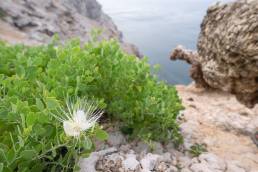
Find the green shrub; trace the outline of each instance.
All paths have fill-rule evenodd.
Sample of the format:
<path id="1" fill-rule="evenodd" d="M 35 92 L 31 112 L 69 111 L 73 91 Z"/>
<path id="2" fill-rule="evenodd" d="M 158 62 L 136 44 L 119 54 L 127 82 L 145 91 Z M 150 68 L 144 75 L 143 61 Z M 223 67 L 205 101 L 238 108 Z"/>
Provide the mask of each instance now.
<path id="1" fill-rule="evenodd" d="M 162 141 L 172 140 L 177 143 L 182 143 L 182 138 L 178 131 L 176 120 L 178 113 L 182 107 L 175 88 L 157 80 L 150 72 L 150 67 L 146 59 L 140 60 L 130 55 L 123 53 L 116 41 L 91 42 L 81 47 L 79 40 L 75 40 L 65 45 L 51 44 L 46 46 L 28 47 L 20 45 L 11 46 L 1 42 L 0 47 L 0 143 L 0 167 L 4 165 L 4 171 L 41 171 L 40 169 L 47 171 L 52 170 L 57 171 L 61 169 L 65 171 L 71 171 L 76 169 L 76 164 L 79 156 L 87 156 L 94 148 L 90 140 L 95 137 L 102 139 L 107 138 L 105 133 L 98 126 L 93 130 L 87 132 L 87 139 L 75 144 L 73 139 L 66 136 L 63 130 L 62 124 L 51 115 L 51 111 L 55 111 L 56 105 L 64 106 L 67 96 L 85 97 L 96 100 L 101 108 L 105 108 L 108 117 L 120 122 L 122 131 L 134 137 Z"/>
<path id="2" fill-rule="evenodd" d="M 6 12 L 2 9 L 0 7 L 0 19 L 5 17 L 6 16 Z"/>
<path id="3" fill-rule="evenodd" d="M 206 145 L 205 144 L 201 144 L 195 143 L 195 144 L 191 146 L 189 152 L 193 157 L 197 157 L 201 155 L 202 153 L 207 152 Z"/>

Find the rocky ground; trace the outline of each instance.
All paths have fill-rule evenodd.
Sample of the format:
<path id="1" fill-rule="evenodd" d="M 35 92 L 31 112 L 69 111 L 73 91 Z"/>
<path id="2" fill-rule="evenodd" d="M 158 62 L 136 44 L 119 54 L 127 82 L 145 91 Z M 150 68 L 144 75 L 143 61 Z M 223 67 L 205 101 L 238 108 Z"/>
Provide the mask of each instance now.
<path id="1" fill-rule="evenodd" d="M 182 149 L 179 151 L 175 149 L 172 143 L 164 145 L 154 141 L 152 149 L 145 143 L 141 141 L 133 141 L 129 142 L 119 131 L 110 129 L 110 139 L 104 144 L 99 144 L 98 148 L 100 151 L 92 153 L 89 158 L 83 159 L 79 162 L 83 172 L 93 172 L 97 171 L 110 172 L 148 172 L 152 171 L 163 172 L 258 172 L 258 150 L 251 138 L 252 133 L 258 128 L 258 105 L 253 109 L 249 109 L 237 102 L 234 96 L 228 94 L 223 92 L 217 91 L 197 89 L 194 85 L 188 86 L 176 86 L 183 103 L 186 108 L 180 117 L 182 133 L 185 139 L 185 142 Z M 196 143 L 205 145 L 208 151 L 203 153 L 198 157 L 194 157 L 189 153 L 190 147 Z"/>

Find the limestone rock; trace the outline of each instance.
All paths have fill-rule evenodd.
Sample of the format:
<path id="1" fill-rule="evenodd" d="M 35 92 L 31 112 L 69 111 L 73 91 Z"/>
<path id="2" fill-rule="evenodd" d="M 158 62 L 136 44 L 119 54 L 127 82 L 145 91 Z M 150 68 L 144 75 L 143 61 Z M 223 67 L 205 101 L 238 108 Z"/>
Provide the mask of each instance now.
<path id="1" fill-rule="evenodd" d="M 178 159 L 178 164 L 179 166 L 185 168 L 183 167 L 188 167 L 190 165 L 191 161 L 190 157 L 182 156 L 181 155 Z"/>
<path id="2" fill-rule="evenodd" d="M 237 99 L 248 107 L 252 107 L 258 103 L 258 20 L 257 16 L 258 6 L 258 1 L 254 0 L 248 1 L 244 0 L 240 0 L 224 4 L 219 3 L 209 8 L 201 26 L 201 31 L 198 42 L 198 53 L 194 52 L 184 51 L 181 46 L 174 50 L 171 56 L 171 59 L 183 59 L 192 65 L 190 73 L 191 77 L 195 80 L 198 86 L 216 88 L 236 95 Z"/>
<path id="3" fill-rule="evenodd" d="M 101 29 L 102 33 L 99 39 L 108 39 L 113 38 L 118 40 L 124 50 L 130 54 L 141 56 L 137 48 L 133 45 L 124 42 L 122 34 L 117 28 L 110 17 L 103 12 L 100 4 L 95 0 L 18 0 L 10 0 L 6 1 L 0 1 L 0 9 L 1 13 L 0 22 L 1 25 L 0 30 L 0 39 L 13 43 L 22 43 L 27 45 L 31 45 L 48 43 L 51 41 L 54 34 L 58 34 L 61 41 L 64 42 L 72 38 L 78 38 L 83 42 L 89 41 L 91 37 L 91 31 L 94 29 Z"/>
<path id="4" fill-rule="evenodd" d="M 237 165 L 233 163 L 229 163 L 227 164 L 227 168 L 226 172 L 237 172 L 235 171 L 240 172 L 246 172 L 246 170 L 245 169 L 240 167 Z"/>
<path id="5" fill-rule="evenodd" d="M 155 166 L 158 162 L 158 159 L 161 157 L 158 155 L 156 155 L 148 153 L 140 162 L 143 169 L 148 170 L 153 170 Z"/>
<path id="6" fill-rule="evenodd" d="M 121 145 L 121 144 L 125 143 L 125 138 L 121 132 L 119 131 L 114 131 L 116 132 L 109 133 L 109 137 L 107 142 L 112 146 L 116 146 L 116 147 Z"/>
<path id="7" fill-rule="evenodd" d="M 219 171 L 225 171 L 226 167 L 226 166 L 225 162 L 214 154 L 210 153 L 206 153 L 202 154 L 198 157 L 200 158 L 198 158 L 201 163 L 207 163 L 210 169 L 216 170 Z"/>
<path id="8" fill-rule="evenodd" d="M 95 0 L 61 0 L 64 1 L 67 5 L 71 6 L 77 10 L 77 12 L 84 16 L 89 17 L 89 18 L 94 20 L 99 19 L 102 17 L 104 17 L 103 14 L 101 5 Z"/>
<path id="9" fill-rule="evenodd" d="M 126 170 L 136 170 L 140 168 L 140 164 L 138 160 L 136 159 L 136 155 L 134 154 L 129 154 L 125 157 L 127 158 L 123 161 L 123 166 L 124 166 Z"/>
<path id="10" fill-rule="evenodd" d="M 122 164 L 124 160 L 124 157 L 119 153 L 112 153 L 114 154 L 107 155 L 99 158 L 99 159 L 96 165 L 96 170 L 105 172 L 108 171 L 125 171 L 123 167 L 123 164 Z"/>
<path id="11" fill-rule="evenodd" d="M 81 168 L 80 172 L 94 172 L 96 171 L 95 168 L 97 162 L 100 158 L 102 156 L 112 153 L 116 152 L 118 150 L 115 148 L 111 148 L 97 152 L 90 153 L 92 154 L 87 158 L 81 159 L 80 158 L 79 165 Z"/>
<path id="12" fill-rule="evenodd" d="M 121 151 L 125 153 L 126 153 L 130 150 L 131 146 L 130 144 L 125 144 L 127 145 L 121 145 L 119 149 Z"/>
<path id="13" fill-rule="evenodd" d="M 179 171 L 175 166 L 171 166 L 164 172 L 179 172 Z"/>
<path id="14" fill-rule="evenodd" d="M 144 153 L 145 154 L 150 151 L 149 145 L 142 141 L 141 141 L 137 142 L 137 143 L 134 148 L 134 150 L 138 153 Z"/>
<path id="15" fill-rule="evenodd" d="M 170 163 L 172 161 L 171 156 L 172 155 L 168 152 L 166 153 L 165 153 L 161 156 L 160 161 Z"/>
<path id="16" fill-rule="evenodd" d="M 223 169 L 227 169 L 229 162 L 232 169 L 243 169 L 247 172 L 257 171 L 258 167 L 258 150 L 251 137 L 258 128 L 257 118 L 258 110 L 257 104 L 252 110 L 246 107 L 238 102 L 233 95 L 217 90 L 209 90 L 197 88 L 193 84 L 188 86 L 177 86 L 177 90 L 180 97 L 185 108 L 184 113 L 184 119 L 180 125 L 180 126 L 185 142 L 190 145 L 197 143 L 201 144 L 204 143 L 209 153 L 202 154 L 197 161 L 181 155 L 179 156 L 178 161 L 180 167 L 187 168 L 200 161 L 202 165 L 196 165 L 193 167 L 197 169 L 206 165 L 206 164 L 210 164 L 211 170 L 223 171 Z M 196 100 L 191 102 L 189 98 Z"/>
<path id="17" fill-rule="evenodd" d="M 195 163 L 197 164 L 193 164 L 190 168 L 192 172 L 214 172 L 216 171 L 212 171 L 208 166 L 208 164 L 204 163 Z"/>
<path id="18" fill-rule="evenodd" d="M 167 171 L 169 167 L 165 162 L 163 162 L 159 163 L 155 168 L 155 171 L 162 172 L 163 172 Z"/>
<path id="19" fill-rule="evenodd" d="M 184 168 L 180 171 L 183 172 L 193 172 L 191 170 L 187 168 Z"/>

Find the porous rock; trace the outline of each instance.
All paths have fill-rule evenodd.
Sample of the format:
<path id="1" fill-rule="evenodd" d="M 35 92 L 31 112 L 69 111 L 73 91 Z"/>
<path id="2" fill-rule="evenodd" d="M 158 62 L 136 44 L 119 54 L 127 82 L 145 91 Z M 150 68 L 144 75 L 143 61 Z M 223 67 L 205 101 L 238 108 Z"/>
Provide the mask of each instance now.
<path id="1" fill-rule="evenodd" d="M 116 152 L 118 150 L 115 148 L 108 148 L 110 149 L 101 150 L 103 151 L 95 152 L 91 153 L 91 154 L 88 158 L 80 159 L 79 164 L 79 165 L 81 168 L 80 172 L 95 172 L 96 170 L 95 168 L 96 164 L 100 158 L 101 157 L 106 155 L 112 153 Z"/>
<path id="2" fill-rule="evenodd" d="M 198 86 L 216 88 L 236 95 L 236 98 L 247 106 L 252 107 L 258 103 L 258 19 L 257 15 L 258 7 L 258 0 L 240 0 L 224 4 L 218 3 L 208 9 L 207 13 L 201 25 L 201 31 L 198 42 L 198 51 L 196 52 L 185 51 L 182 47 L 177 47 L 171 55 L 171 60 L 179 59 L 183 59 L 192 65 L 190 73 L 191 76 L 195 81 Z"/>

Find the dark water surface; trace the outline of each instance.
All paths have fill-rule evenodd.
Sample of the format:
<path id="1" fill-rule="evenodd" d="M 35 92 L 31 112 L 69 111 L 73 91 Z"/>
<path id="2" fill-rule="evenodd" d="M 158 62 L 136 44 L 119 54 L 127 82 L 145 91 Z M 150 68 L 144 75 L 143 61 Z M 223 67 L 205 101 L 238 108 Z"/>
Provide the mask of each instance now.
<path id="1" fill-rule="evenodd" d="M 126 41 L 133 43 L 140 49 L 141 53 L 149 57 L 150 64 L 160 64 L 161 68 L 159 74 L 159 78 L 173 84 L 188 84 L 191 80 L 188 75 L 189 66 L 185 62 L 177 61 L 170 61 L 169 58 L 170 51 L 179 44 L 181 44 L 190 49 L 196 49 L 197 38 L 200 31 L 200 24 L 204 16 L 209 5 L 210 5 L 218 1 L 216 0 L 120 0 L 99 0 L 103 7 L 104 12 L 111 16 L 118 27 L 123 33 Z M 224 2 L 229 0 L 223 0 Z"/>

